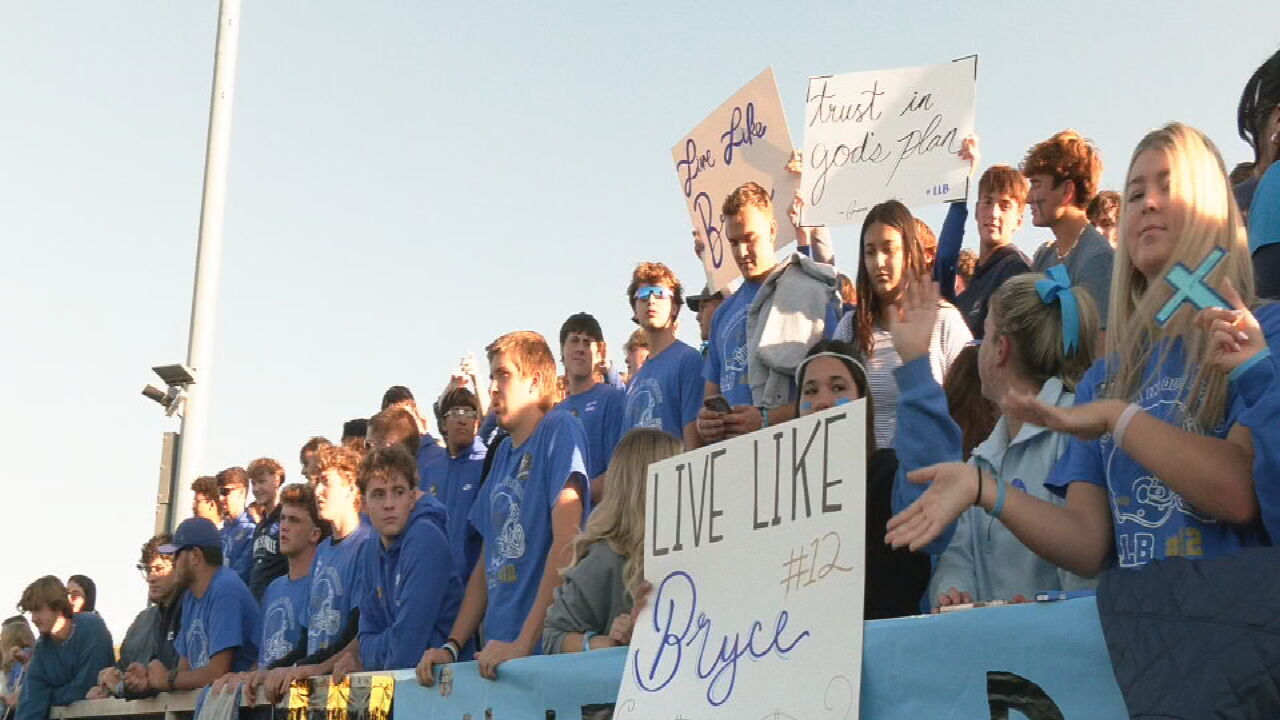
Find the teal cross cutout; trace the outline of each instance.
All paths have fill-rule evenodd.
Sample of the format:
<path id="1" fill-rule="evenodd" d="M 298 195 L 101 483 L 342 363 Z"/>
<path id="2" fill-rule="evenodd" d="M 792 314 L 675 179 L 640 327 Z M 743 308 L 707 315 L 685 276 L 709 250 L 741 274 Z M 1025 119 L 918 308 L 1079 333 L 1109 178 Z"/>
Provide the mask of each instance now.
<path id="1" fill-rule="evenodd" d="M 1174 288 L 1175 292 L 1156 314 L 1155 319 L 1158 325 L 1163 327 L 1182 304 L 1189 302 L 1199 310 L 1215 307 L 1227 308 L 1231 305 L 1216 291 L 1203 280 L 1221 261 L 1226 255 L 1226 251 L 1220 247 L 1215 247 L 1193 273 L 1182 262 L 1175 265 L 1163 279 Z"/>

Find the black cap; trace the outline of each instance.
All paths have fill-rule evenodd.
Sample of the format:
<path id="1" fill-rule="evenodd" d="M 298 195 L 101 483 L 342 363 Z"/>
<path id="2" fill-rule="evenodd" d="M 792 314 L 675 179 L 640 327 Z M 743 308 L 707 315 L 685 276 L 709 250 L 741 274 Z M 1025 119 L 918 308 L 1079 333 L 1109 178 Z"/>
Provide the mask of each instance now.
<path id="1" fill-rule="evenodd" d="M 368 419 L 364 418 L 357 418 L 346 421 L 343 425 L 342 432 L 342 438 L 355 437 L 364 437 L 367 435 Z"/>
<path id="2" fill-rule="evenodd" d="M 708 286 L 704 286 L 702 292 L 698 294 L 690 296 L 686 298 L 686 304 L 693 312 L 698 312 L 701 301 L 715 297 L 723 297 L 723 293 L 719 291 L 712 292 Z"/>

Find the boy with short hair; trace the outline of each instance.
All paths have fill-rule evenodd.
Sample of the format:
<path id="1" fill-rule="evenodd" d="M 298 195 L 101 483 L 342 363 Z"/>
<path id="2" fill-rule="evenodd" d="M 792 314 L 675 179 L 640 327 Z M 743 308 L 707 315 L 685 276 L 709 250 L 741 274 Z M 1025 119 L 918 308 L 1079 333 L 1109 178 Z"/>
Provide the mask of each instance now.
<path id="1" fill-rule="evenodd" d="M 231 467 L 217 474 L 217 478 L 222 501 L 222 508 L 225 519 L 221 526 L 224 562 L 248 585 L 253 564 L 253 536 L 257 523 L 247 502 L 250 482 L 246 471 L 239 467 Z"/>
<path id="2" fill-rule="evenodd" d="M 115 659 L 110 634 L 101 618 L 95 613 L 73 614 L 65 586 L 55 576 L 45 576 L 31 583 L 24 591 L 18 606 L 21 611 L 28 613 L 39 634 L 32 657 L 26 668 L 14 720 L 45 720 L 51 706 L 68 704 L 84 697 L 95 684 L 99 670 L 111 664 Z"/>
<path id="3" fill-rule="evenodd" d="M 657 427 L 683 441 L 686 447 L 697 447 L 695 421 L 702 402 L 702 357 L 698 351 L 675 337 L 677 319 L 683 300 L 683 288 L 673 271 L 662 263 L 642 262 L 634 269 L 625 294 L 633 317 L 646 337 L 649 354 L 643 365 L 628 381 L 625 430 L 635 427 Z"/>
<path id="4" fill-rule="evenodd" d="M 282 466 L 275 460 L 263 457 L 251 462 L 247 471 L 258 511 L 262 514 L 252 536 L 252 563 L 248 585 L 254 600 L 260 601 L 268 585 L 276 578 L 284 574 L 288 568 L 288 561 L 279 551 L 279 530 L 281 509 L 277 501 L 279 490 L 284 482 L 285 474 Z"/>
<path id="5" fill-rule="evenodd" d="M 567 380 L 567 397 L 555 407 L 570 413 L 582 424 L 588 440 L 587 465 L 593 503 L 598 503 L 604 491 L 604 474 L 607 469 L 614 450 L 624 433 L 626 396 L 625 392 L 603 381 L 603 369 L 607 355 L 607 348 L 600 325 L 592 315 L 582 312 L 571 316 L 563 323 L 560 332 L 561 359 Z"/>
<path id="6" fill-rule="evenodd" d="M 193 481 L 191 487 L 193 493 L 192 516 L 206 518 L 217 526 L 223 522 L 220 499 L 220 491 L 217 478 L 213 476 L 200 476 Z"/>
<path id="7" fill-rule="evenodd" d="M 1098 307 L 1102 329 L 1106 328 L 1114 250 L 1104 237 L 1090 225 L 1085 210 L 1097 192 L 1102 169 L 1099 153 L 1093 145 L 1073 130 L 1065 130 L 1030 148 L 1020 168 L 1030 185 L 1027 202 L 1031 209 L 1033 226 L 1050 228 L 1055 238 L 1036 251 L 1031 270 L 1041 273 L 1058 264 L 1065 265 L 1072 284 L 1082 286 L 1089 291 Z"/>
<path id="8" fill-rule="evenodd" d="M 458 387 L 447 392 L 439 404 L 443 418 L 441 425 L 447 446 L 448 456 L 430 463 L 421 482 L 423 492 L 440 500 L 444 505 L 448 514 L 448 535 L 457 571 L 462 579 L 468 577 L 479 556 L 482 540 L 467 520 L 483 481 L 487 448 L 478 435 L 481 411 L 479 399 L 468 388 Z"/>
<path id="9" fill-rule="evenodd" d="M 972 277 L 966 279 L 964 290 L 955 297 L 955 305 L 964 318 L 974 338 L 982 339 L 984 331 L 989 299 L 1007 278 L 1030 271 L 1029 261 L 1014 243 L 1014 238 L 1022 224 L 1027 202 L 1028 182 L 1019 171 L 1005 165 L 993 165 L 983 172 L 978 183 L 978 197 L 975 207 L 975 220 L 978 227 L 980 253 Z"/>
<path id="10" fill-rule="evenodd" d="M 419 681 L 431 685 L 435 665 L 456 661 L 483 620 L 488 641 L 476 657 L 482 677 L 493 679 L 502 661 L 540 653 L 542 628 L 554 588 L 561 583 L 560 569 L 570 563 L 569 545 L 589 507 L 585 461 L 586 437 L 581 425 L 569 414 L 551 408 L 556 376 L 555 361 L 545 340 L 537 332 L 521 331 L 503 335 L 486 348 L 490 365 L 491 407 L 500 425 L 510 433 L 496 451 L 490 473 L 468 519 L 484 538 L 481 558 L 471 573 L 461 608 L 445 646 L 426 650 L 418 667 Z"/>

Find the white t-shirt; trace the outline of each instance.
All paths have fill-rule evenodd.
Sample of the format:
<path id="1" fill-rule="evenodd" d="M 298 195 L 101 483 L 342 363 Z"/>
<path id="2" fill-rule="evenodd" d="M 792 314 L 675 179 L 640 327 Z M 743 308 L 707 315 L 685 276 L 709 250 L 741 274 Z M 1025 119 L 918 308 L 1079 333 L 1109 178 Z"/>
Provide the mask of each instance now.
<path id="1" fill-rule="evenodd" d="M 869 357 L 865 358 L 869 386 L 874 405 L 874 432 L 877 448 L 893 448 L 894 442 L 898 388 L 892 372 L 903 363 L 894 347 L 889 332 L 878 327 L 873 330 L 873 348 Z M 952 363 L 963 347 L 973 339 L 961 313 L 952 305 L 944 302 L 940 305 L 930 343 L 929 361 L 935 379 L 941 385 Z M 855 311 L 844 313 L 833 337 L 837 340 L 854 343 Z"/>

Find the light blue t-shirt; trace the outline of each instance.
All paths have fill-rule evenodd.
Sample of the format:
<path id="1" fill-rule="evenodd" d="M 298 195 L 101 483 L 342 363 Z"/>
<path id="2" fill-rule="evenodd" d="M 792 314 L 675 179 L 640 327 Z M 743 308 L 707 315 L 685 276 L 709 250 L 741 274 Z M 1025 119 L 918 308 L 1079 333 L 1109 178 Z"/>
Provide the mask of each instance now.
<path id="1" fill-rule="evenodd" d="M 203 597 L 197 598 L 191 590 L 183 594 L 181 629 L 175 640 L 175 650 L 180 657 L 186 658 L 191 669 L 200 669 L 207 665 L 211 657 L 227 649 L 235 648 L 231 671 L 242 672 L 251 668 L 258 656 L 259 609 L 247 587 L 232 570 L 224 566 L 217 568 Z"/>
<path id="2" fill-rule="evenodd" d="M 487 450 L 485 445 L 478 436 L 470 448 L 456 457 L 446 456 L 433 461 L 427 467 L 420 486 L 424 493 L 437 498 L 444 506 L 448 515 L 447 530 L 455 566 L 464 584 L 469 578 L 479 556 L 482 540 L 467 520 L 483 480 L 483 471 Z"/>
<path id="3" fill-rule="evenodd" d="M 556 408 L 570 413 L 582 423 L 587 439 L 587 465 L 589 477 L 594 480 L 606 471 L 615 448 L 624 433 L 626 401 L 626 392 L 605 383 L 599 383 L 585 392 L 567 397 Z"/>
<path id="4" fill-rule="evenodd" d="M 358 528 L 336 544 L 332 537 L 322 540 L 318 547 L 312 568 L 307 629 L 307 654 L 310 655 L 327 649 L 342 637 L 352 608 L 358 606 L 364 587 L 365 572 L 363 567 L 364 547 L 369 541 L 376 541 L 376 535 L 368 521 L 362 518 Z"/>
<path id="5" fill-rule="evenodd" d="M 267 588 L 263 600 L 262 627 L 258 663 L 259 669 L 267 669 L 274 663 L 292 653 L 305 639 L 307 631 L 311 574 L 292 581 L 286 573 L 276 578 Z"/>
<path id="6" fill-rule="evenodd" d="M 681 341 L 677 341 L 660 353 L 649 358 L 631 381 L 627 390 L 624 431 L 636 427 L 656 427 L 682 440 L 685 426 L 696 420 L 703 399 L 702 358 L 699 352 Z"/>
<path id="7" fill-rule="evenodd" d="M 1044 484 L 1064 496 L 1071 482 L 1087 482 L 1107 489 L 1113 524 L 1118 565 L 1127 568 L 1142 567 L 1150 561 L 1169 557 L 1212 558 L 1243 548 L 1268 544 L 1262 526 L 1236 527 L 1216 520 L 1196 508 L 1115 445 L 1111 433 L 1087 442 L 1072 438 L 1063 457 Z M 1175 341 L 1162 366 L 1156 367 L 1160 352 L 1153 352 L 1144 373 L 1144 381 L 1134 400 L 1144 411 L 1160 420 L 1217 438 L 1224 438 L 1243 410 L 1245 404 L 1233 387 L 1229 387 L 1224 421 L 1212 429 L 1199 428 L 1194 418 L 1184 418 L 1185 408 L 1179 398 L 1186 380 L 1183 376 L 1184 357 L 1181 340 Z M 1076 405 L 1093 401 L 1106 377 L 1105 360 L 1097 360 L 1077 386 Z M 1256 317 L 1270 340 L 1280 326 L 1280 304 L 1256 308 Z"/>
<path id="8" fill-rule="evenodd" d="M 748 376 L 747 325 L 748 311 L 762 284 L 744 280 L 737 290 L 723 302 L 713 315 L 707 356 L 703 372 L 703 380 L 719 386 L 720 392 L 731 406 L 751 406 L 753 402 Z"/>
<path id="9" fill-rule="evenodd" d="M 496 451 L 489 475 L 471 511 L 470 522 L 484 538 L 484 555 L 488 600 L 484 623 L 487 638 L 507 642 L 516 640 L 536 597 L 552 542 L 551 511 L 560 492 L 571 482 L 577 483 L 582 496 L 584 517 L 589 509 L 589 496 L 586 492 L 586 437 L 581 425 L 565 411 L 551 410 L 541 421 L 532 435 L 519 447 L 514 447 L 510 437 L 504 439 Z"/>

